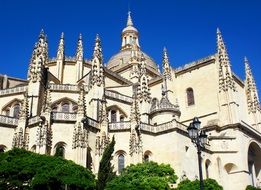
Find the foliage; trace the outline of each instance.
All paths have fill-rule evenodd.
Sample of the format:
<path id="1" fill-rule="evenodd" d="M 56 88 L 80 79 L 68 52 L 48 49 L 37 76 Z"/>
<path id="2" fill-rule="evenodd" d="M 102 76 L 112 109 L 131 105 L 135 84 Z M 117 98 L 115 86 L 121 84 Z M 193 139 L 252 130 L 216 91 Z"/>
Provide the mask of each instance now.
<path id="1" fill-rule="evenodd" d="M 89 190 L 94 189 L 95 185 L 95 179 L 93 174 L 88 170 L 83 167 L 78 165 L 71 161 L 66 160 L 59 157 L 55 157 L 33 153 L 23 149 L 19 149 L 15 148 L 15 149 L 0 154 L 0 189 L 55 189 L 59 190 L 65 188 L 65 186 L 72 189 L 85 189 Z"/>
<path id="2" fill-rule="evenodd" d="M 200 185 L 199 180 L 191 181 L 187 179 L 183 181 L 182 181 L 179 183 L 177 188 L 175 189 L 178 190 L 196 190 L 200 189 Z M 205 179 L 204 182 L 204 190 L 223 190 L 222 186 L 221 186 L 213 179 Z"/>
<path id="3" fill-rule="evenodd" d="M 254 187 L 250 185 L 249 184 L 246 188 L 246 190 L 261 190 L 260 188 Z"/>
<path id="4" fill-rule="evenodd" d="M 136 165 L 131 165 L 124 169 L 123 170 L 119 176 L 115 177 L 112 181 L 107 184 L 106 189 L 107 190 L 120 190 L 124 189 L 133 190 L 139 189 L 140 190 L 166 190 L 170 189 L 169 184 L 170 183 L 175 183 L 177 179 L 177 175 L 176 177 L 174 170 L 170 167 L 170 165 L 163 164 L 159 164 L 155 162 L 143 162 L 145 163 L 140 163 Z"/>
<path id="5" fill-rule="evenodd" d="M 111 164 L 112 154 L 114 150 L 115 141 L 114 136 L 113 136 L 112 140 L 108 146 L 106 147 L 102 156 L 102 158 L 100 162 L 98 174 L 97 184 L 96 189 L 99 190 L 104 190 L 105 187 L 108 182 L 112 180 L 115 176 L 115 172 L 113 172 L 113 168 Z"/>

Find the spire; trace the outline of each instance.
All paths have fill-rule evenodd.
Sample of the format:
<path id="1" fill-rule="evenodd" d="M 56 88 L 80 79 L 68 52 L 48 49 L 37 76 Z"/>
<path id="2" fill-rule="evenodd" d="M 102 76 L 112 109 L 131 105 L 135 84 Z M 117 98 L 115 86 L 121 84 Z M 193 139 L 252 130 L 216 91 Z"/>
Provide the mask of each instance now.
<path id="1" fill-rule="evenodd" d="M 63 60 L 64 58 L 64 34 L 62 31 L 59 44 L 57 52 L 57 59 L 59 59 Z"/>
<path id="2" fill-rule="evenodd" d="M 78 44 L 77 44 L 76 59 L 79 60 L 83 60 L 83 47 L 82 36 L 83 35 L 79 34 Z"/>
<path id="3" fill-rule="evenodd" d="M 30 64 L 28 74 L 28 80 L 32 81 L 33 82 L 39 81 L 42 79 L 43 75 L 44 66 L 45 66 L 48 60 L 48 47 L 47 36 L 45 35 L 44 34 L 43 30 L 41 30 L 38 40 L 39 41 L 35 44 L 34 49 L 32 55 L 32 59 L 31 57 Z"/>
<path id="4" fill-rule="evenodd" d="M 166 47 L 164 47 L 163 52 L 163 76 L 167 79 L 172 80 L 171 74 L 171 70 L 169 62 L 169 57 L 168 59 L 167 51 Z"/>
<path id="5" fill-rule="evenodd" d="M 128 17 L 127 22 L 127 26 L 133 26 L 133 24 L 131 16 L 131 11 L 128 11 Z"/>
<path id="6" fill-rule="evenodd" d="M 255 113 L 256 111 L 260 109 L 260 105 L 258 95 L 256 86 L 255 81 L 250 68 L 248 59 L 245 56 L 244 60 L 245 66 L 245 71 L 246 77 L 245 82 L 245 86 L 247 97 L 247 103 L 249 112 Z"/>
<path id="7" fill-rule="evenodd" d="M 103 72 L 103 58 L 101 45 L 101 41 L 99 37 L 99 35 L 96 36 L 94 51 L 93 53 L 92 66 L 92 85 L 97 84 L 99 86 L 104 83 Z"/>
<path id="8" fill-rule="evenodd" d="M 233 77 L 233 75 L 231 69 L 230 62 L 226 47 L 222 37 L 222 35 L 218 27 L 217 30 L 217 50 L 219 65 L 219 91 L 226 91 L 229 89 L 236 91 L 235 83 Z"/>

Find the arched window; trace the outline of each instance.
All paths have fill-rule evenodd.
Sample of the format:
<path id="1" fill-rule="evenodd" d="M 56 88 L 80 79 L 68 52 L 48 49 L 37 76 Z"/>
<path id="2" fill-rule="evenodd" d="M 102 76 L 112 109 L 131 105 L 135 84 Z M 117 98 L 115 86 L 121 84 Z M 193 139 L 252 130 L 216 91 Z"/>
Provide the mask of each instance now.
<path id="1" fill-rule="evenodd" d="M 0 145 L 0 153 L 1 153 L 5 152 L 6 146 L 4 145 Z"/>
<path id="2" fill-rule="evenodd" d="M 147 162 L 149 161 L 149 155 L 144 155 L 144 161 Z"/>
<path id="3" fill-rule="evenodd" d="M 118 157 L 118 172 L 121 173 L 121 172 L 124 168 L 125 164 L 125 159 L 123 154 L 120 154 Z"/>
<path id="4" fill-rule="evenodd" d="M 117 120 L 116 115 L 117 117 L 116 111 L 115 110 L 111 110 L 111 122 L 116 122 Z"/>
<path id="5" fill-rule="evenodd" d="M 150 161 L 151 160 L 152 152 L 149 150 L 148 150 L 144 152 L 143 161 L 146 162 Z"/>
<path id="6" fill-rule="evenodd" d="M 65 155 L 65 143 L 61 142 L 59 142 L 55 147 L 55 152 L 54 156 L 61 157 L 63 157 L 64 159 Z"/>
<path id="7" fill-rule="evenodd" d="M 209 178 L 209 172 L 210 160 L 206 160 L 205 165 L 206 174 L 206 178 Z"/>
<path id="8" fill-rule="evenodd" d="M 18 118 L 19 118 L 20 109 L 20 105 L 19 104 L 15 104 L 13 108 L 13 117 Z"/>
<path id="9" fill-rule="evenodd" d="M 120 117 L 120 121 L 123 122 L 124 120 L 124 116 L 122 114 Z"/>
<path id="10" fill-rule="evenodd" d="M 64 103 L 62 106 L 62 112 L 64 113 L 68 113 L 69 111 L 69 104 L 68 103 Z"/>
<path id="11" fill-rule="evenodd" d="M 187 97 L 187 102 L 188 106 L 193 105 L 195 104 L 194 97 L 194 93 L 192 88 L 188 88 L 186 91 Z"/>

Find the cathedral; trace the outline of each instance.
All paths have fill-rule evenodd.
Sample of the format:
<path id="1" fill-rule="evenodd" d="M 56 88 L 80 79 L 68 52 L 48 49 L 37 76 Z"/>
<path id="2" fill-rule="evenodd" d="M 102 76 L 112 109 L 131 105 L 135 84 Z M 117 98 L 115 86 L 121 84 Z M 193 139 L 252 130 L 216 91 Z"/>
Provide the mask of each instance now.
<path id="1" fill-rule="evenodd" d="M 221 32 L 217 28 L 217 49 L 216 53 L 190 63 L 178 68 L 171 67 L 166 47 L 163 50 L 162 63 L 160 67 L 150 56 L 143 52 L 139 42 L 139 31 L 134 25 L 129 12 L 126 26 L 121 33 L 121 46 L 119 52 L 111 57 L 108 62 L 104 63 L 100 37 L 96 36 L 92 57 L 88 59 L 84 58 L 82 35 L 79 36 L 75 56 L 71 57 L 65 55 L 65 39 L 62 33 L 57 50 L 57 56 L 53 58 L 48 57 L 48 44 L 45 32 L 41 32 L 32 52 L 26 80 L 0 74 L 0 134 L 0 152 L 8 151 L 14 147 L 23 148 L 41 154 L 55 155 L 59 153 L 65 158 L 92 170 L 94 174 L 98 173 L 99 162 L 105 148 L 114 136 L 116 142 L 112 160 L 115 170 L 118 174 L 126 166 L 145 161 L 151 161 L 170 164 L 174 169 L 180 180 L 187 178 L 193 180 L 199 178 L 197 150 L 189 137 L 187 128 L 195 116 L 201 121 L 201 128 L 207 135 L 207 142 L 201 155 L 203 174 L 203 178 L 213 178 L 227 190 L 243 190 L 248 185 L 261 187 L 261 109 L 255 82 L 248 59 L 242 60 L 242 66 L 245 65 L 245 80 L 240 79 L 232 70 L 226 47 Z"/>

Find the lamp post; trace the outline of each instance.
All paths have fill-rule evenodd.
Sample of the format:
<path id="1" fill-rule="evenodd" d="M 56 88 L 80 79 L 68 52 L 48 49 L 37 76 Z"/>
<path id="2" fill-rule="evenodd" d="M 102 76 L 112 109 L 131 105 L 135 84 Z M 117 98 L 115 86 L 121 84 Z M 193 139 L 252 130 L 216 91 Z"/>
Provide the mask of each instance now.
<path id="1" fill-rule="evenodd" d="M 206 143 L 207 143 L 207 136 L 204 130 L 200 129 L 200 125 L 201 123 L 197 117 L 195 117 L 191 123 L 190 123 L 188 128 L 187 128 L 189 136 L 190 137 L 192 142 L 196 145 L 197 149 L 198 159 L 199 170 L 200 182 L 200 190 L 203 190 L 204 188 L 202 172 L 202 165 L 201 152 L 204 148 Z"/>

